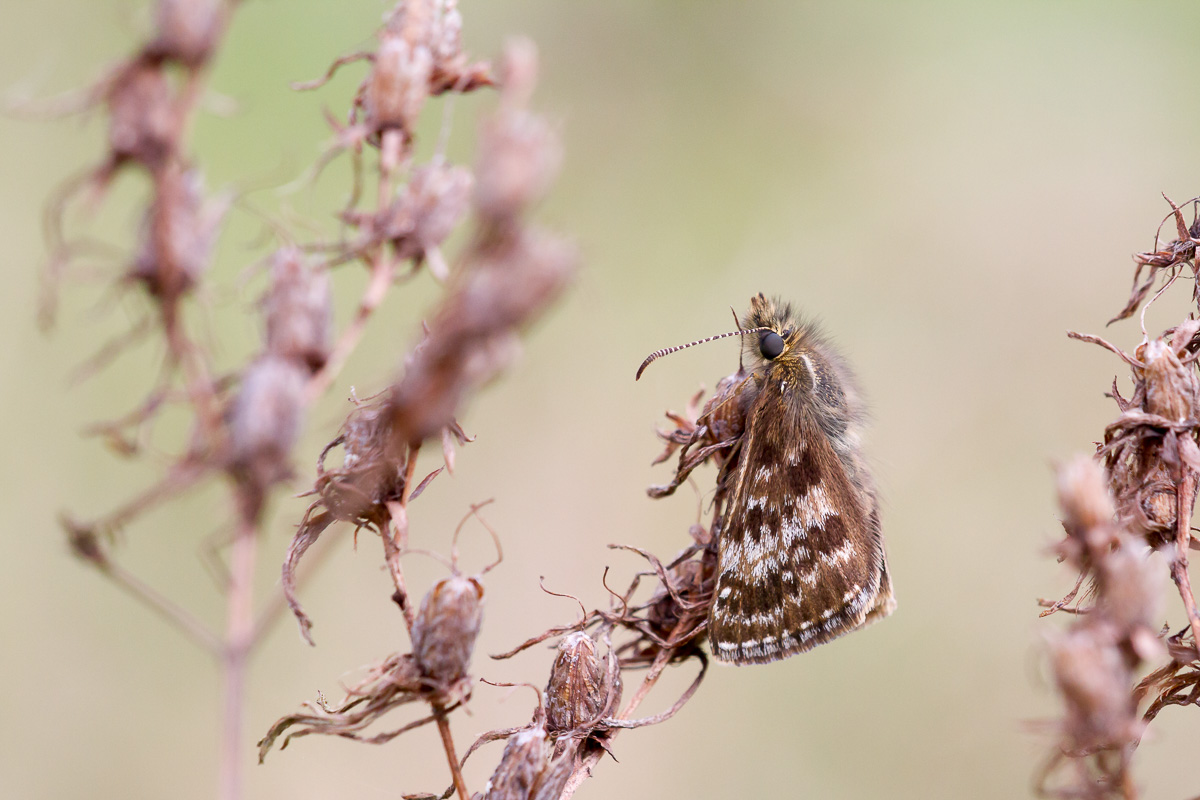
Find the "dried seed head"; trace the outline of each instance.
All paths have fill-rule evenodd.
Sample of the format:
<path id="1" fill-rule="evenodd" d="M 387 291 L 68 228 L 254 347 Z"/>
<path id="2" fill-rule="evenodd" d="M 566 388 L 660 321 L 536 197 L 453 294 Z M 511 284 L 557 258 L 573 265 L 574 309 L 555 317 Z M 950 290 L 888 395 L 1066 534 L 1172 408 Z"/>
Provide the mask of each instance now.
<path id="1" fill-rule="evenodd" d="M 385 31 L 376 54 L 374 66 L 367 82 L 365 97 L 367 124 L 373 133 L 395 128 L 411 134 L 428 94 L 429 83 L 433 68 L 433 57 L 426 40 L 415 42 Z"/>
<path id="2" fill-rule="evenodd" d="M 1120 651 L 1106 635 L 1101 627 L 1088 626 L 1073 629 L 1061 634 L 1050 642 L 1053 669 L 1057 684 L 1066 704 L 1066 732 L 1072 741 L 1074 750 L 1122 746 L 1136 737 L 1141 730 L 1131 692 L 1133 676 Z"/>
<path id="3" fill-rule="evenodd" d="M 267 355 L 254 362 L 246 372 L 229 414 L 231 468 L 250 477 L 256 486 L 265 487 L 288 476 L 290 471 L 288 458 L 301 426 L 307 372 L 305 368 L 287 359 Z"/>
<path id="4" fill-rule="evenodd" d="M 1115 514 L 1113 502 L 1108 490 L 1106 477 L 1102 467 L 1090 457 L 1079 455 L 1057 470 L 1057 487 L 1059 504 L 1064 513 L 1064 525 L 1071 536 L 1085 536 L 1093 530 L 1111 527 Z"/>
<path id="5" fill-rule="evenodd" d="M 198 170 L 167 169 L 160 174 L 156 195 L 143 223 L 140 246 L 131 271 L 131 277 L 144 285 L 149 293 L 158 298 L 174 299 L 191 290 L 209 266 L 224 209 L 204 205 L 203 178 Z"/>
<path id="6" fill-rule="evenodd" d="M 539 725 L 528 730 L 522 731 L 509 738 L 498 766 L 489 779 L 483 795 L 485 800 L 530 800 L 540 777 L 546 769 L 549 746 L 546 730 Z"/>
<path id="7" fill-rule="evenodd" d="M 519 349 L 515 332 L 533 320 L 568 284 L 577 263 L 577 249 L 558 237 L 522 230 L 499 247 L 480 252 L 457 274 L 454 286 L 429 325 L 429 337 L 417 348 L 393 394 L 395 413 L 395 434 L 400 442 L 416 442 L 439 433 L 453 421 L 466 394 L 490 380 L 514 358 Z"/>
<path id="8" fill-rule="evenodd" d="M 707 605 L 711 600 L 716 577 L 715 560 L 709 557 L 691 559 L 678 564 L 667 573 L 675 592 L 675 597 L 664 586 L 660 586 L 652 598 L 647 617 L 656 634 L 664 638 L 669 638 L 680 633 L 675 630 L 681 621 L 687 618 L 698 624 L 707 617 Z"/>
<path id="9" fill-rule="evenodd" d="M 1145 366 L 1134 370 L 1145 382 L 1145 410 L 1175 422 L 1181 422 L 1193 417 L 1200 402 L 1200 384 L 1194 367 L 1182 364 L 1176 351 L 1161 337 L 1141 345 L 1136 352 L 1137 357 Z"/>
<path id="10" fill-rule="evenodd" d="M 536 51 L 531 43 L 521 40 L 506 47 L 502 73 L 503 88 L 501 109 L 483 126 L 478 144 L 477 183 L 474 205 L 481 216 L 497 223 L 509 222 L 542 197 L 557 173 L 562 158 L 561 145 L 557 136 L 544 119 L 524 109 L 536 82 Z"/>
<path id="11" fill-rule="evenodd" d="M 329 354 L 332 322 L 331 292 L 328 273 L 310 268 L 297 248 L 285 247 L 276 252 L 273 258 L 270 273 L 270 287 L 264 303 L 266 322 L 266 347 L 270 354 L 304 363 L 313 371 L 320 370 Z"/>
<path id="12" fill-rule="evenodd" d="M 575 754 L 568 749 L 552 761 L 542 772 L 536 781 L 529 800 L 559 800 L 565 787 L 573 772 L 575 764 Z"/>
<path id="13" fill-rule="evenodd" d="M 561 639 L 546 690 L 546 728 L 552 734 L 564 733 L 592 727 L 602 718 L 609 715 L 619 699 L 620 693 L 619 673 L 597 653 L 597 643 L 586 633 L 580 630 Z M 615 680 L 611 679 L 613 674 L 619 677 Z"/>
<path id="14" fill-rule="evenodd" d="M 1159 574 L 1150 561 L 1150 551 L 1141 543 L 1128 536 L 1120 536 L 1118 546 L 1099 559 L 1096 569 L 1098 596 L 1097 611 L 1103 619 L 1110 623 L 1128 639 L 1132 639 L 1136 650 L 1140 642 L 1157 641 L 1153 633 L 1158 623 L 1162 597 Z M 1145 659 L 1157 654 L 1157 649 L 1152 652 L 1138 652 L 1139 658 Z M 1142 634 L 1151 634 L 1148 638 Z"/>
<path id="15" fill-rule="evenodd" d="M 208 61 L 216 45 L 221 28 L 221 0 L 158 0 L 155 11 L 156 38 L 146 47 L 146 55 L 155 58 L 172 59 L 188 66 L 197 67 Z"/>
<path id="16" fill-rule="evenodd" d="M 173 147 L 175 132 L 175 117 L 170 86 L 160 67 L 140 61 L 134 62 L 115 79 L 106 97 L 109 114 L 108 139 L 111 157 L 114 162 L 132 160 L 153 170 L 161 166 Z"/>
<path id="17" fill-rule="evenodd" d="M 423 598 L 412 629 L 413 653 L 423 676 L 443 686 L 448 687 L 466 676 L 475 641 L 481 625 L 483 588 L 477 579 L 453 575 L 438 582 Z"/>
<path id="18" fill-rule="evenodd" d="M 428 251 L 440 246 L 466 214 L 474 178 L 468 169 L 440 164 L 432 164 L 414 170 L 411 180 L 393 205 L 384 235 L 394 243 L 398 258 L 405 259 L 423 257 Z"/>

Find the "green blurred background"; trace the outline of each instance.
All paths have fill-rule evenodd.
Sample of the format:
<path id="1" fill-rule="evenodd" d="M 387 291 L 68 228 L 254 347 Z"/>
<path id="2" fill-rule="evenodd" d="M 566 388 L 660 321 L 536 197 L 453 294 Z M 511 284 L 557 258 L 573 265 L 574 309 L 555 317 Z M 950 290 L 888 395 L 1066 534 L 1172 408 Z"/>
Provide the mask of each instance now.
<path id="1" fill-rule="evenodd" d="M 508 558 L 487 580 L 488 604 L 474 672 L 494 680 L 545 680 L 549 651 L 495 663 L 484 657 L 577 613 L 572 603 L 541 594 L 536 579 L 599 605 L 605 564 L 625 580 L 639 562 L 604 549 L 607 542 L 629 542 L 668 556 L 683 545 L 697 509 L 690 493 L 653 503 L 643 488 L 668 474 L 649 467 L 659 415 L 734 368 L 737 346 L 726 341 L 671 357 L 635 385 L 632 373 L 647 351 L 726 330 L 754 291 L 782 294 L 823 320 L 858 370 L 874 411 L 868 451 L 877 468 L 899 610 L 886 622 L 805 655 L 764 667 L 714 669 L 693 701 L 669 724 L 622 735 L 580 797 L 738 796 L 1008 798 L 1030 795 L 1030 776 L 1049 743 L 1029 725 L 1057 713 L 1040 655 L 1036 597 L 1062 594 L 1072 577 L 1045 554 L 1056 533 L 1051 464 L 1098 439 L 1116 407 L 1101 396 L 1122 366 L 1109 353 L 1065 339 L 1066 328 L 1098 332 L 1126 300 L 1133 251 L 1149 248 L 1167 193 L 1180 201 L 1200 191 L 1195 159 L 1200 108 L 1192 99 L 1199 6 L 1191 3 L 1049 2 L 491 2 L 462 1 L 470 52 L 493 56 L 510 34 L 529 34 L 542 50 L 543 80 L 535 104 L 562 124 L 567 160 L 541 221 L 577 238 L 587 261 L 572 294 L 531 333 L 520 364 L 475 400 L 461 421 L 479 439 L 460 453 L 458 474 L 437 480 L 413 508 L 414 544 L 441 549 L 467 504 L 487 497 Z M 99 155 L 104 130 L 96 120 L 0 121 L 0 229 L 9 284 L 0 297 L 4 550 L 1 560 L 0 779 L 5 797 L 201 798 L 214 795 L 218 671 L 185 640 L 66 553 L 56 514 L 99 515 L 154 478 L 162 459 L 125 463 L 78 434 L 85 423 L 124 412 L 148 389 L 158 349 L 138 347 L 100 378 L 72 387 L 70 370 L 142 308 L 134 297 L 114 306 L 99 282 L 69 288 L 59 328 L 48 338 L 34 328 L 42 205 L 54 185 Z M 212 80 L 213 96 L 194 143 L 211 185 L 246 188 L 255 209 L 314 222 L 302 239 L 332 232 L 328 216 L 347 196 L 344 158 L 311 189 L 281 200 L 270 188 L 299 175 L 329 139 L 321 108 L 342 114 L 364 68 L 353 67 L 321 93 L 294 94 L 287 83 L 317 76 L 334 57 L 370 44 L 385 3 L 258 0 L 240 9 Z M 335 553 L 304 593 L 318 647 L 305 647 L 289 618 L 274 631 L 253 664 L 247 729 L 253 740 L 276 718 L 406 643 L 375 538 L 340 534 Z M 0 79 L 11 97 L 45 96 L 88 81 L 146 30 L 137 2 L 5 1 L 0 36 Z M 379 748 L 310 737 L 248 769 L 249 796 L 391 798 L 447 784 L 435 733 L 426 729 Z M 229 519 L 217 484 L 132 526 L 118 551 L 121 562 L 219 628 L 223 609 L 198 551 Z M 387 385 L 436 291 L 427 277 L 394 292 L 297 449 L 298 490 L 308 484 L 315 455 L 343 418 L 351 385 L 363 395 Z M 222 242 L 209 303 L 223 364 L 236 365 L 257 343 L 251 310 L 263 278 L 243 272 L 267 251 L 256 216 L 237 210 Z M 1198 714 L 1174 708 L 1163 714 L 1137 756 L 1137 779 L 1150 800 L 1196 792 Z M 459 740 L 528 719 L 529 694 L 482 686 L 454 729 Z M 124 178 L 89 229 L 116 243 L 129 243 L 142 186 Z M 303 499 L 280 503 L 260 560 L 260 587 L 270 589 Z M 457 103 L 450 155 L 469 158 L 477 114 L 494 101 L 481 96 Z M 337 275 L 339 321 L 346 320 L 365 279 L 351 267 Z M 689 666 L 672 675 L 647 710 L 664 708 L 693 676 Z M 500 752 L 497 744 L 473 758 L 467 781 L 480 788 Z M 1153 307 L 1150 328 L 1173 325 L 1179 304 Z M 426 587 L 441 569 L 413 558 L 414 583 Z M 1127 348 L 1141 338 L 1130 321 L 1108 332 Z M 487 558 L 479 536 L 463 556 L 471 569 Z M 425 142 L 436 132 L 441 103 L 431 103 Z"/>

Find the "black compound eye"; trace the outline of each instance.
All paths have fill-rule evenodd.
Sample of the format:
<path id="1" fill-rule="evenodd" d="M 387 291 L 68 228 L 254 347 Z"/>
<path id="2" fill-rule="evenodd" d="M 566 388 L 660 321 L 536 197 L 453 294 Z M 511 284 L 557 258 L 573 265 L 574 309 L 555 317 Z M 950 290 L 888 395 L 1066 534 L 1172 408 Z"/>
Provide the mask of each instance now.
<path id="1" fill-rule="evenodd" d="M 760 336 L 760 351 L 763 357 L 769 360 L 775 359 L 783 352 L 785 344 L 783 338 L 778 334 L 772 331 L 764 334 Z"/>

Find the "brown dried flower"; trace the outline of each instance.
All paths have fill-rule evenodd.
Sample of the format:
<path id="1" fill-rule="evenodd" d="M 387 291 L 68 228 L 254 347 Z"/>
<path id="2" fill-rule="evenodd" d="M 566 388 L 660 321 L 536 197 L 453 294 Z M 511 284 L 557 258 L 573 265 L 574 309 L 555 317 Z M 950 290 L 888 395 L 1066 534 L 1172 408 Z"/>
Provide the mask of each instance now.
<path id="1" fill-rule="evenodd" d="M 279 249 L 272 258 L 270 270 L 270 286 L 263 300 L 266 323 L 266 350 L 276 356 L 304 363 L 314 372 L 323 366 L 329 354 L 332 323 L 331 291 L 328 273 L 308 265 L 299 249 L 291 246 Z"/>
<path id="2" fill-rule="evenodd" d="M 553 735 L 565 734 L 586 735 L 604 719 L 615 714 L 621 693 L 621 681 L 616 657 L 610 648 L 607 659 L 601 659 L 595 640 L 582 630 L 566 635 L 559 643 L 557 654 L 546 689 L 546 728 Z"/>
<path id="3" fill-rule="evenodd" d="M 190 67 L 199 67 L 209 60 L 224 28 L 224 10 L 222 0 L 158 0 L 155 9 L 155 37 L 142 52 L 147 59 L 170 59 Z"/>
<path id="4" fill-rule="evenodd" d="M 239 390 L 228 413 L 228 423 L 230 447 L 229 471 L 248 482 L 258 497 L 274 483 L 290 476 L 290 454 L 301 427 L 304 408 L 304 389 L 308 371 L 296 362 L 267 354 L 255 362 L 246 370 Z"/>
<path id="5" fill-rule="evenodd" d="M 477 579 L 453 574 L 435 584 L 423 598 L 412 629 L 413 653 L 423 677 L 442 687 L 448 687 L 462 680 L 466 674 L 482 618 L 483 587 Z"/>

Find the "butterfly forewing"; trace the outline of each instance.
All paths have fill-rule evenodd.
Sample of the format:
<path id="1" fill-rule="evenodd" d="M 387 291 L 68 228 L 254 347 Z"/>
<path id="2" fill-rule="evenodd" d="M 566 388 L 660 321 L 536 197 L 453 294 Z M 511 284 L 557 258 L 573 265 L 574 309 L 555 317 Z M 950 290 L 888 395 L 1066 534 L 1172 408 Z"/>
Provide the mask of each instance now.
<path id="1" fill-rule="evenodd" d="M 828 641 L 890 611 L 890 588 L 873 497 L 856 488 L 832 445 L 806 405 L 788 396 L 788 376 L 781 370 L 767 376 L 751 412 L 729 510 L 719 538 L 718 582 L 710 620 L 712 651 L 719 660 L 740 664 L 772 661 L 803 651 Z"/>

